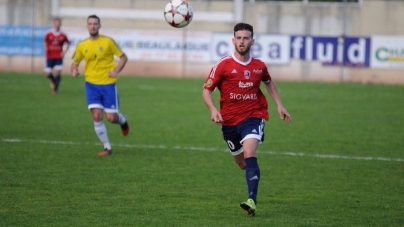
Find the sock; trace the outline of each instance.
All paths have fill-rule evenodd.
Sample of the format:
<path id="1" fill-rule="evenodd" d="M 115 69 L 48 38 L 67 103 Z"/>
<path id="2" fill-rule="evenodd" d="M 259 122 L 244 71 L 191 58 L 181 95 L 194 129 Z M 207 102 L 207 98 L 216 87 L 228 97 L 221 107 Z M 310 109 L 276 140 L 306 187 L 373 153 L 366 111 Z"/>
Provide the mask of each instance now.
<path id="1" fill-rule="evenodd" d="M 125 116 L 121 113 L 117 113 L 118 117 L 119 117 L 118 122 L 121 126 L 123 124 L 127 121 L 126 120 Z"/>
<path id="2" fill-rule="evenodd" d="M 245 158 L 246 168 L 246 172 L 245 170 L 246 176 L 246 180 L 248 188 L 248 194 L 249 198 L 253 199 L 256 204 L 257 202 L 257 195 L 259 182 L 260 176 L 260 171 L 256 157 Z"/>
<path id="3" fill-rule="evenodd" d="M 54 76 L 55 86 L 55 90 L 58 90 L 59 84 L 60 86 L 61 76 L 60 75 L 56 75 Z"/>
<path id="4" fill-rule="evenodd" d="M 104 147 L 105 148 L 111 150 L 111 146 L 109 142 L 108 136 L 107 135 L 107 131 L 103 121 L 99 121 L 101 122 L 94 122 L 94 128 L 97 135 L 101 142 L 103 143 Z"/>
<path id="5" fill-rule="evenodd" d="M 51 74 L 46 77 L 51 81 L 55 83 L 55 79 L 53 75 Z"/>

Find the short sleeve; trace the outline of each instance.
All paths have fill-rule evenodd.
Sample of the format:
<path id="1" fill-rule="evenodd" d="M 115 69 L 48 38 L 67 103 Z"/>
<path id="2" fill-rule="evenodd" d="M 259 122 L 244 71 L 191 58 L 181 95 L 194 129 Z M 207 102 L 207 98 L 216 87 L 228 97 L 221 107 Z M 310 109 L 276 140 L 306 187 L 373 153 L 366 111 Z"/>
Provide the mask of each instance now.
<path id="1" fill-rule="evenodd" d="M 206 79 L 203 88 L 211 91 L 215 90 L 215 89 L 221 80 L 223 76 L 223 70 L 224 68 L 223 63 L 220 62 L 216 64 L 211 70 L 208 77 Z"/>
<path id="2" fill-rule="evenodd" d="M 76 49 L 72 57 L 72 62 L 77 65 L 82 61 L 83 57 L 83 55 L 81 51 L 80 45 L 77 45 Z"/>
<path id="3" fill-rule="evenodd" d="M 65 33 L 65 41 L 66 43 L 71 44 L 71 43 L 67 35 Z"/>
<path id="4" fill-rule="evenodd" d="M 113 39 L 110 39 L 111 45 L 110 44 L 111 51 L 113 54 L 119 57 L 120 57 L 124 54 L 120 47 L 119 46 Z"/>
<path id="5" fill-rule="evenodd" d="M 265 83 L 267 83 L 271 82 L 271 77 L 269 73 L 268 68 L 267 69 L 266 65 L 264 65 L 263 73 L 261 81 Z"/>

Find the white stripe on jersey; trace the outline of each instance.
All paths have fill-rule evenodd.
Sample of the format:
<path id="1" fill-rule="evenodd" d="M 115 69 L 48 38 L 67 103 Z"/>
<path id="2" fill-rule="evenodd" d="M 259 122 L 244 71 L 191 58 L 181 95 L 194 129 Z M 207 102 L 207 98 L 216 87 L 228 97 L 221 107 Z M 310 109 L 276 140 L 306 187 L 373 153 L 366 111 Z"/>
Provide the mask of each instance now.
<path id="1" fill-rule="evenodd" d="M 251 63 L 251 62 L 253 58 L 250 54 L 250 56 L 249 59 L 245 62 L 240 61 L 240 60 L 235 57 L 234 52 L 232 55 L 233 60 L 242 65 L 245 66 Z"/>
<path id="2" fill-rule="evenodd" d="M 213 67 L 209 76 L 210 78 L 214 78 L 215 72 L 218 65 L 223 61 L 227 59 L 232 58 L 232 56 L 228 55 L 224 56 L 213 66 Z"/>
<path id="3" fill-rule="evenodd" d="M 265 64 L 265 63 L 262 59 L 255 57 L 251 57 L 254 59 L 260 61 Z"/>
<path id="4" fill-rule="evenodd" d="M 53 29 L 50 29 L 46 31 L 45 34 L 46 35 L 51 33 L 52 34 L 55 36 L 58 36 L 62 34 L 66 36 L 67 37 L 66 33 L 64 31 L 60 30 L 58 32 Z"/>

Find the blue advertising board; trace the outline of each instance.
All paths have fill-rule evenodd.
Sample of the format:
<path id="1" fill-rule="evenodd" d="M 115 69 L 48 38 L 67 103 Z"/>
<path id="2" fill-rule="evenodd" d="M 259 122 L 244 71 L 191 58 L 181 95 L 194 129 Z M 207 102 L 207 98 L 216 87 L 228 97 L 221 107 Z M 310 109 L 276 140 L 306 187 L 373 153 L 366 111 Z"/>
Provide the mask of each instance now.
<path id="1" fill-rule="evenodd" d="M 345 37 L 344 42 L 344 51 L 343 58 L 344 64 L 345 66 L 368 67 L 370 66 L 371 46 L 371 39 L 368 37 Z"/>
<path id="2" fill-rule="evenodd" d="M 290 55 L 292 59 L 315 60 L 319 61 L 324 65 L 340 65 L 356 67 L 369 67 L 370 51 L 370 45 L 371 39 L 368 37 L 345 37 L 329 36 L 331 37 L 323 36 L 291 36 Z"/>
<path id="3" fill-rule="evenodd" d="M 33 55 L 36 56 L 40 56 L 44 55 L 43 42 L 44 37 L 46 31 L 52 27 L 42 27 L 20 26 L 8 26 L 0 25 L 0 55 L 18 55 L 29 56 Z"/>
<path id="4" fill-rule="evenodd" d="M 291 59 L 298 59 L 310 61 L 318 61 L 325 66 L 370 67 L 371 45 L 371 37 L 330 36 L 284 35 L 274 35 L 262 34 L 256 36 L 256 44 L 252 48 L 252 55 L 259 57 L 265 62 L 269 64 L 288 64 Z M 45 26 L 41 27 L 23 26 L 14 26 L 0 25 L 0 55 L 44 56 L 43 41 L 45 34 L 51 27 Z M 210 33 L 196 42 L 198 43 L 204 43 L 210 38 L 212 42 L 210 46 L 204 46 L 205 49 L 199 51 L 205 53 L 205 55 L 198 56 L 206 62 L 219 60 L 222 54 L 230 54 L 233 50 L 233 45 L 230 41 L 234 33 Z M 127 33 L 123 32 L 124 40 L 132 40 L 133 36 L 132 32 Z M 209 58 L 206 54 L 209 51 L 205 48 L 211 48 L 210 52 L 215 51 Z M 152 39 L 157 42 L 166 37 L 157 38 Z M 135 53 L 139 52 L 141 46 L 137 46 Z M 81 38 L 87 36 L 79 32 Z M 74 28 L 71 36 L 75 37 Z"/>

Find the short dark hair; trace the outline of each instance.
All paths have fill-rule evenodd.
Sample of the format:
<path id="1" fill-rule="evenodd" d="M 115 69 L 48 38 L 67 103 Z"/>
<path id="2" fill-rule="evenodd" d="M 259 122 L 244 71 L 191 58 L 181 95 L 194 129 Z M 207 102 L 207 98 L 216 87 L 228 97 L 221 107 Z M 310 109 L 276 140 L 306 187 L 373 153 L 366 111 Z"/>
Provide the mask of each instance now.
<path id="1" fill-rule="evenodd" d="M 57 21 L 61 22 L 61 18 L 60 17 L 56 17 L 52 19 L 54 20 L 52 21 Z"/>
<path id="2" fill-rule="evenodd" d="M 87 20 L 91 18 L 97 19 L 99 24 L 102 24 L 100 22 L 100 18 L 96 15 L 95 14 L 88 16 Z"/>
<path id="3" fill-rule="evenodd" d="M 234 34 L 235 36 L 235 32 L 242 30 L 246 30 L 251 32 L 251 38 L 253 38 L 253 26 L 249 24 L 245 23 L 239 23 L 235 25 L 234 28 Z"/>

